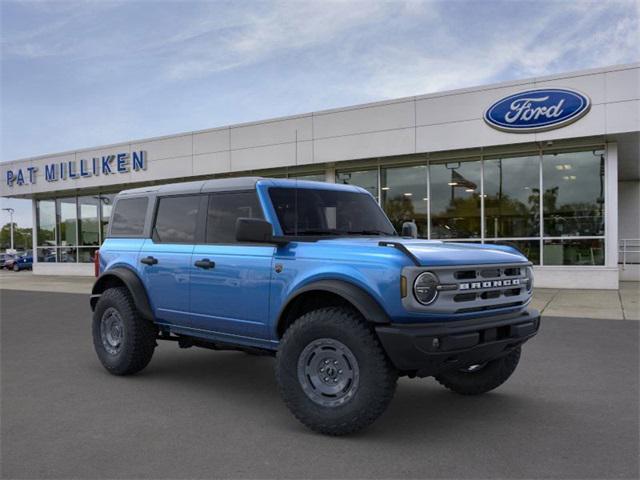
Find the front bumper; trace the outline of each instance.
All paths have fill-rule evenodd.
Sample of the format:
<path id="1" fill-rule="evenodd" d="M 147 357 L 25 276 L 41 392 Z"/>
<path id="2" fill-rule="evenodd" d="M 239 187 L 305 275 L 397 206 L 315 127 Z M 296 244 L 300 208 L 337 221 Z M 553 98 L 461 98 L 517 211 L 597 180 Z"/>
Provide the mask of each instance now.
<path id="1" fill-rule="evenodd" d="M 461 321 L 443 323 L 402 325 L 398 324 L 383 325 L 376 327 L 378 337 L 391 361 L 401 372 L 422 377 L 431 376 L 449 370 L 453 370 L 489 361 L 507 354 L 517 348 L 537 333 L 540 325 L 540 316 L 537 310 L 529 309 L 518 313 Z"/>

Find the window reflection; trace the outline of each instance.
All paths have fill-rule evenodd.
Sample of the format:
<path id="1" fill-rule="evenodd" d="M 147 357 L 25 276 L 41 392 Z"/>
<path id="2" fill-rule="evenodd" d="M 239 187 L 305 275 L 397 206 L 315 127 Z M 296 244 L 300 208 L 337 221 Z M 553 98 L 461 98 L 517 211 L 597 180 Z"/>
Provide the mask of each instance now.
<path id="1" fill-rule="evenodd" d="M 475 238 L 481 236 L 480 227 L 480 160 L 463 162 L 454 162 L 443 164 L 431 164 L 430 169 L 431 218 L 432 225 L 431 234 L 432 238 Z"/>
<path id="2" fill-rule="evenodd" d="M 293 179 L 311 181 L 319 181 L 324 182 L 326 181 L 326 177 L 324 173 L 325 172 L 319 172 L 317 173 L 307 174 L 293 175 L 289 175 L 289 178 Z"/>
<path id="3" fill-rule="evenodd" d="M 58 244 L 62 246 L 71 245 L 76 245 L 77 220 L 76 199 L 75 197 L 71 198 L 67 198 L 57 199 L 58 227 Z"/>
<path id="4" fill-rule="evenodd" d="M 99 222 L 98 209 L 99 205 L 97 196 L 78 197 L 79 219 L 79 245 L 95 246 L 99 245 Z"/>
<path id="5" fill-rule="evenodd" d="M 539 155 L 515 158 L 506 158 L 486 159 L 484 165 L 485 223 L 485 234 L 487 238 L 510 237 L 530 237 L 539 235 L 540 212 L 539 195 Z"/>
<path id="6" fill-rule="evenodd" d="M 600 151 L 545 154 L 543 158 L 543 182 L 544 236 L 589 236 L 604 235 L 604 154 Z"/>
<path id="7" fill-rule="evenodd" d="M 371 170 L 367 170 L 346 172 L 336 172 L 336 183 L 360 186 L 368 191 L 378 200 L 378 172 L 376 168 Z"/>
<path id="8" fill-rule="evenodd" d="M 44 246 L 56 244 L 56 210 L 55 201 L 51 200 L 41 200 L 37 202 L 37 244 Z"/>
<path id="9" fill-rule="evenodd" d="M 105 239 L 108 225 L 111 215 L 115 194 L 108 194 L 104 195 L 100 195 L 101 211 L 101 238 Z"/>
<path id="10" fill-rule="evenodd" d="M 604 265 L 604 239 L 564 239 L 560 240 L 544 240 L 544 265 Z"/>
<path id="11" fill-rule="evenodd" d="M 428 215 L 429 201 L 427 191 L 427 168 L 424 164 L 406 167 L 390 168 L 381 170 L 382 194 L 382 205 L 387 215 L 393 224 L 397 232 L 402 232 L 404 223 L 415 223 L 418 237 L 427 238 L 428 234 Z"/>

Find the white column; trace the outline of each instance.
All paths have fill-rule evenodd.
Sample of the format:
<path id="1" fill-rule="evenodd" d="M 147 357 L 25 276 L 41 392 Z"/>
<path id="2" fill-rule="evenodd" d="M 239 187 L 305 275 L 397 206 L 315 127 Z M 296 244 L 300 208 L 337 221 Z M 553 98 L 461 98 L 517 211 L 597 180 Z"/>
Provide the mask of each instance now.
<path id="1" fill-rule="evenodd" d="M 618 152 L 617 143 L 607 143 L 606 149 L 605 172 L 605 180 L 606 184 L 605 193 L 605 232 L 606 236 L 605 243 L 605 263 L 607 267 L 618 268 L 618 165 Z"/>
<path id="2" fill-rule="evenodd" d="M 33 260 L 34 265 L 33 267 L 35 271 L 37 260 L 37 207 L 36 209 L 37 203 L 36 199 L 32 199 L 32 246 Z"/>
<path id="3" fill-rule="evenodd" d="M 335 165 L 330 164 L 332 165 L 327 165 L 325 172 L 325 179 L 327 183 L 335 183 L 336 179 L 336 172 Z"/>

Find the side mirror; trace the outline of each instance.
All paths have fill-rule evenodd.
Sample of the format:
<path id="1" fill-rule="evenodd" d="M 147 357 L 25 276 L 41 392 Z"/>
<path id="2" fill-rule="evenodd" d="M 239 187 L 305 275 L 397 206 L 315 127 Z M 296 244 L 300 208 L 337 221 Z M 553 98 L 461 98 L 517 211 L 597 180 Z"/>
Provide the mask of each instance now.
<path id="1" fill-rule="evenodd" d="M 273 236 L 272 229 L 272 225 L 266 220 L 255 218 L 241 218 L 236 219 L 236 240 L 240 242 L 259 243 L 271 243 L 278 244 L 287 243 Z"/>

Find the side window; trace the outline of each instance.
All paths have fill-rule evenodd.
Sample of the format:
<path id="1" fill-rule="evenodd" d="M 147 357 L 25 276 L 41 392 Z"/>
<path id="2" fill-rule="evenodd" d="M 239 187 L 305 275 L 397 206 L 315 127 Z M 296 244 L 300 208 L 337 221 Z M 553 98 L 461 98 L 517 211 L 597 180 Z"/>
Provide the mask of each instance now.
<path id="1" fill-rule="evenodd" d="M 192 195 L 188 196 L 181 196 L 160 198 L 158 204 L 155 224 L 153 232 L 153 238 L 155 242 L 162 243 L 195 243 L 195 238 L 198 212 L 201 197 L 197 195 Z"/>
<path id="2" fill-rule="evenodd" d="M 112 214 L 110 235 L 115 237 L 120 236 L 139 236 L 143 234 L 148 202 L 148 198 L 144 197 L 131 198 L 119 199 L 116 203 L 115 210 Z"/>
<path id="3" fill-rule="evenodd" d="M 228 193 L 210 194 L 207 219 L 206 240 L 207 243 L 223 243 L 227 244 L 236 242 L 235 237 L 236 220 L 241 217 L 254 218 L 263 218 L 262 210 L 255 191 L 249 192 L 232 192 Z"/>

